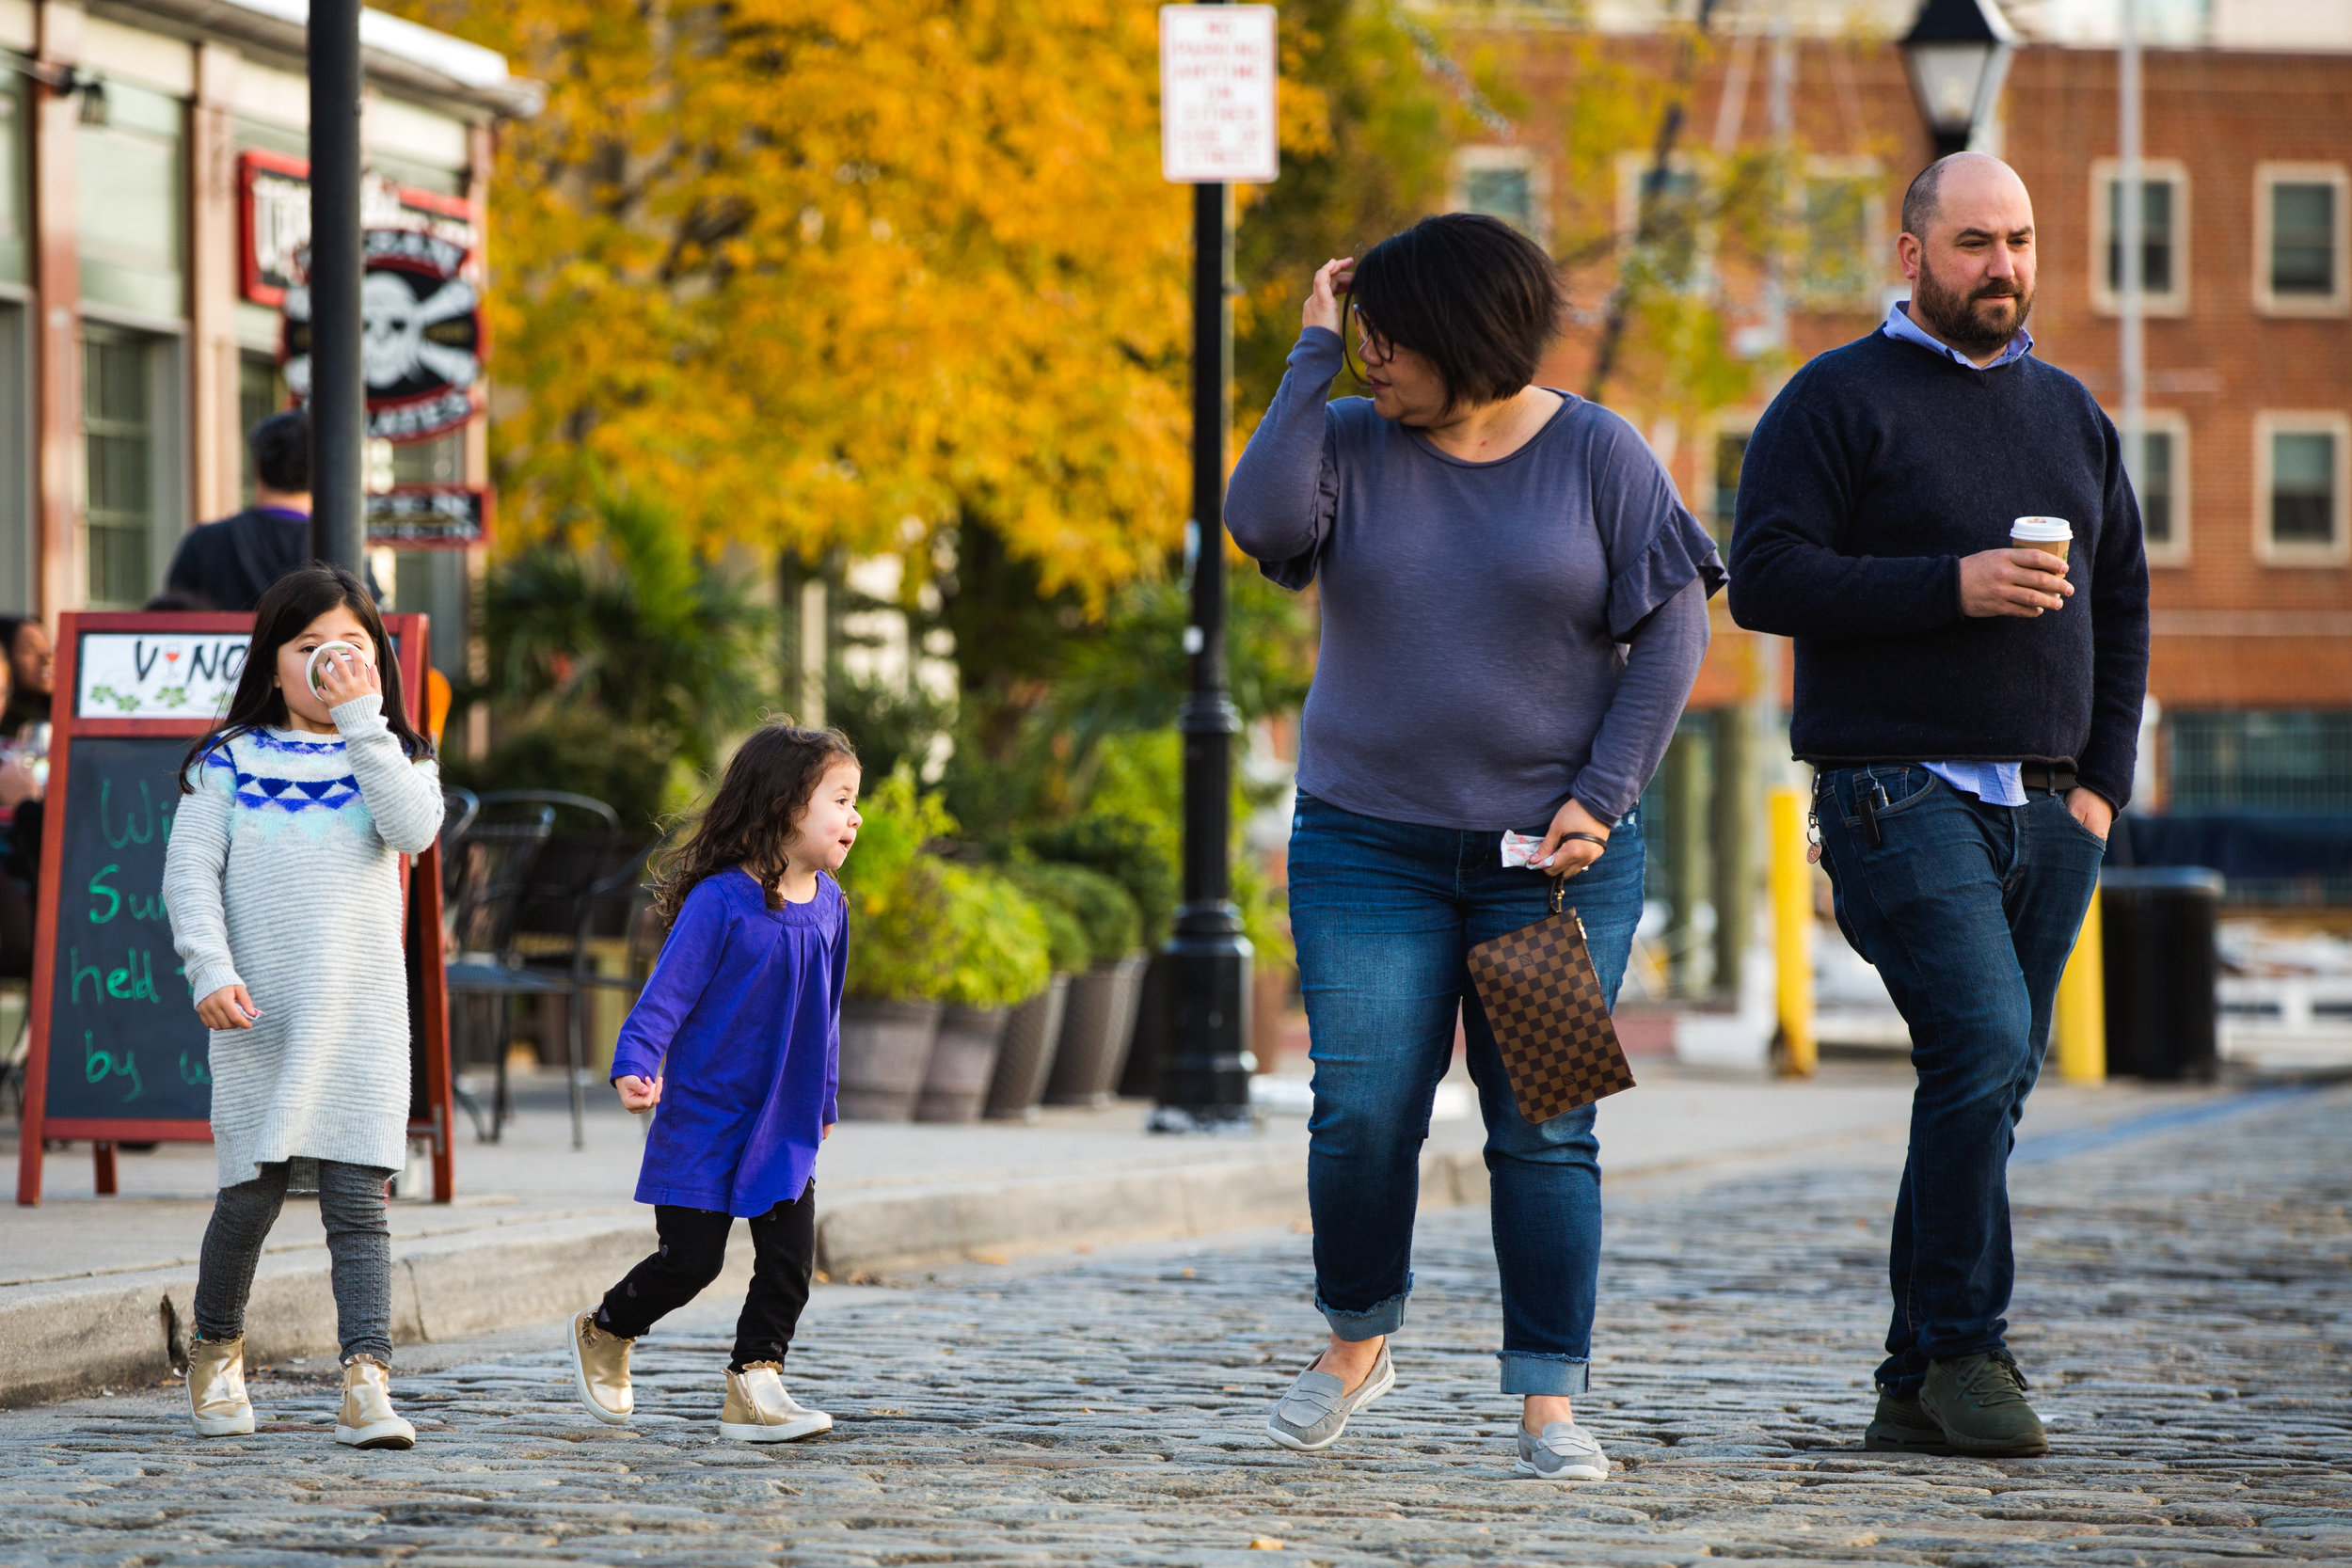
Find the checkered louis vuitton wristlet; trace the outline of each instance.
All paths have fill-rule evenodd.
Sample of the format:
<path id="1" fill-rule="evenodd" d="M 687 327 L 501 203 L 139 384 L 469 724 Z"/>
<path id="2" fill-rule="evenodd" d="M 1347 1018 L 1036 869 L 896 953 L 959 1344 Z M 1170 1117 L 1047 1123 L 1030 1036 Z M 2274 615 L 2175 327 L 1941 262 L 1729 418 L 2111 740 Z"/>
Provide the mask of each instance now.
<path id="1" fill-rule="evenodd" d="M 1634 1085 L 1590 956 L 1582 922 L 1573 909 L 1563 911 L 1565 879 L 1554 881 L 1551 914 L 1533 926 L 1472 946 L 1466 958 L 1479 997 L 1496 1038 L 1520 1116 L 1532 1122 L 1545 1121 Z"/>

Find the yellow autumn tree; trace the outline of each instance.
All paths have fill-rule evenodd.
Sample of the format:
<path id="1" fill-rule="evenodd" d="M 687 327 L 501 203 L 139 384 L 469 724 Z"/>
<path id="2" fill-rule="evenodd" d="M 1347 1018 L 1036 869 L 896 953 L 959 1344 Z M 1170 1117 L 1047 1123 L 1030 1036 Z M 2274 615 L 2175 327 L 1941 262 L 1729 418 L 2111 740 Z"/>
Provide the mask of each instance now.
<path id="1" fill-rule="evenodd" d="M 1104 0 L 409 0 L 411 15 L 496 48 L 551 87 L 546 112 L 501 133 L 492 241 L 496 476 L 525 532 L 562 517 L 601 483 L 654 493 L 713 536 L 765 547 L 900 549 L 960 517 L 981 517 L 1053 587 L 1089 594 L 1150 569 L 1179 535 L 1186 486 L 1189 199 L 1159 178 L 1155 8 Z M 1322 94 L 1296 87 L 1284 94 L 1286 142 L 1300 151 L 1324 146 Z"/>

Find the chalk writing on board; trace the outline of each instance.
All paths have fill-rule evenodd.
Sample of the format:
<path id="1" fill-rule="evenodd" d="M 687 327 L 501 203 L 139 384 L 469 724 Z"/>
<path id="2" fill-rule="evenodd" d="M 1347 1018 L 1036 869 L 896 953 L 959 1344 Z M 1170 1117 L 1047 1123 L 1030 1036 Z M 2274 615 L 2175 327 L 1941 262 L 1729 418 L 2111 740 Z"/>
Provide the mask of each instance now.
<path id="1" fill-rule="evenodd" d="M 85 1081 L 94 1085 L 103 1084 L 112 1077 L 127 1080 L 129 1087 L 121 1098 L 126 1102 L 139 1099 L 144 1092 L 144 1084 L 137 1066 L 135 1053 L 129 1050 L 111 1052 L 100 1049 L 92 1043 L 92 1031 L 84 1031 Z"/>

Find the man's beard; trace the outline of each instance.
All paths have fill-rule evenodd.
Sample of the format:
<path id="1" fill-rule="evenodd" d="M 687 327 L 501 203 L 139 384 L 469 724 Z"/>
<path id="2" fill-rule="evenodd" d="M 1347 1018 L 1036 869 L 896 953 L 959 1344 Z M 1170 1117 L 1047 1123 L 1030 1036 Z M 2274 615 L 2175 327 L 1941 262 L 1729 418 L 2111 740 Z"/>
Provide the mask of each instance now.
<path id="1" fill-rule="evenodd" d="M 1945 288 L 1931 271 L 1923 252 L 1911 307 L 1925 325 L 1947 343 L 1974 358 L 1991 355 L 2005 346 L 2025 325 L 2032 306 L 2032 293 L 2019 292 L 2014 280 L 1989 280 L 1967 296 Z M 2006 325 L 1990 324 L 1978 308 L 1978 302 L 1992 299 L 2014 299 L 2015 317 Z"/>

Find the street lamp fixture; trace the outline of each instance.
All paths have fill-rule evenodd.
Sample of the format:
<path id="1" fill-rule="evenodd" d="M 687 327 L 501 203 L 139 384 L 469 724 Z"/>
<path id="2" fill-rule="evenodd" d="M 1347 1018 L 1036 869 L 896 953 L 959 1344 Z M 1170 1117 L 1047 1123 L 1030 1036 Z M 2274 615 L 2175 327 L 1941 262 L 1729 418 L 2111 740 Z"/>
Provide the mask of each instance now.
<path id="1" fill-rule="evenodd" d="M 1993 0 L 1926 0 L 1910 32 L 1900 40 L 1914 94 L 1932 134 L 1937 159 L 1967 149 L 1976 131 L 1991 115 L 2019 38 Z"/>

